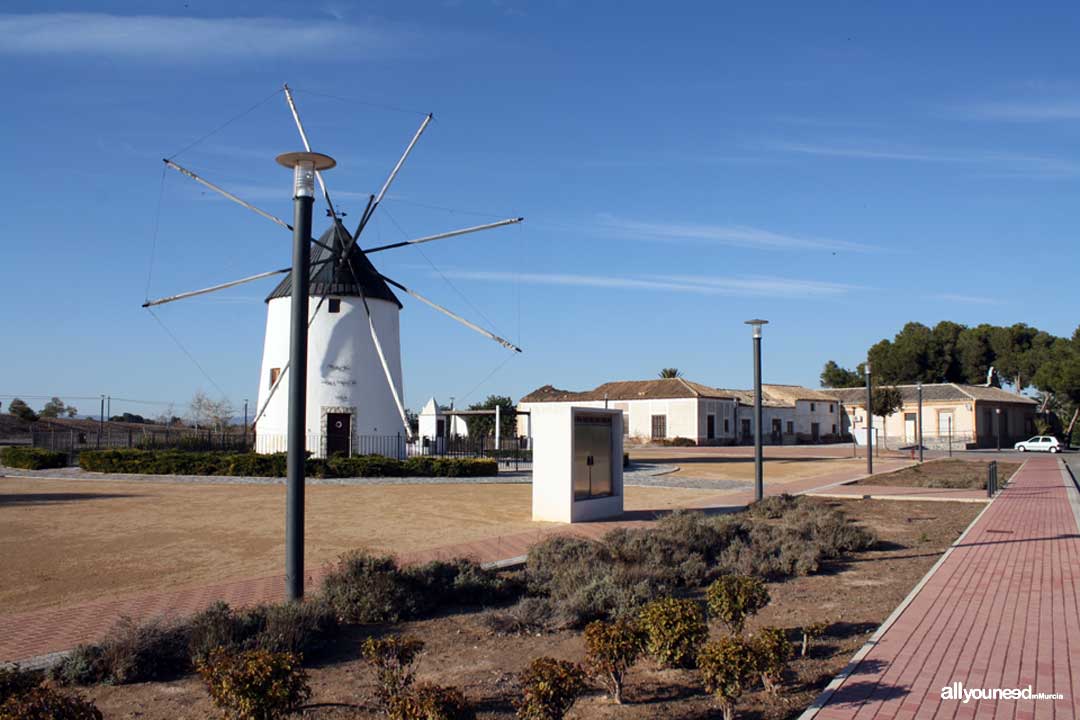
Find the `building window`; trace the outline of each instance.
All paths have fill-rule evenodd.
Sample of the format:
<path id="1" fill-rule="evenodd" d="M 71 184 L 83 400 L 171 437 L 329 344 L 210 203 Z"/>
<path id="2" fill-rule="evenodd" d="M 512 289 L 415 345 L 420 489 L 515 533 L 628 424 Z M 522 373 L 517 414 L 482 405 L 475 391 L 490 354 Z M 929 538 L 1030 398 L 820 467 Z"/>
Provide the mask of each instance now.
<path id="1" fill-rule="evenodd" d="M 730 422 L 729 418 L 725 418 L 724 421 L 724 433 L 729 435 L 730 431 Z"/>
<path id="2" fill-rule="evenodd" d="M 281 368 L 272 368 L 270 371 L 269 383 L 269 387 L 273 388 L 279 377 L 281 372 Z"/>
<path id="3" fill-rule="evenodd" d="M 630 427 L 630 417 L 628 412 L 623 412 L 623 436 L 628 438 Z"/>
<path id="4" fill-rule="evenodd" d="M 812 402 L 811 404 L 810 402 L 810 411 L 812 412 L 816 411 L 816 404 Z"/>
<path id="5" fill-rule="evenodd" d="M 666 415 L 651 415 L 651 435 L 652 439 L 663 439 L 667 437 L 666 419 Z"/>
<path id="6" fill-rule="evenodd" d="M 834 411 L 834 405 L 830 404 L 829 407 L 829 413 L 833 413 Z"/>
<path id="7" fill-rule="evenodd" d="M 328 313 L 340 313 L 340 308 L 341 302 L 339 298 L 332 298 L 328 300 Z"/>
<path id="8" fill-rule="evenodd" d="M 792 421 L 788 421 L 787 424 L 787 434 L 790 435 L 794 434 L 794 426 Z"/>

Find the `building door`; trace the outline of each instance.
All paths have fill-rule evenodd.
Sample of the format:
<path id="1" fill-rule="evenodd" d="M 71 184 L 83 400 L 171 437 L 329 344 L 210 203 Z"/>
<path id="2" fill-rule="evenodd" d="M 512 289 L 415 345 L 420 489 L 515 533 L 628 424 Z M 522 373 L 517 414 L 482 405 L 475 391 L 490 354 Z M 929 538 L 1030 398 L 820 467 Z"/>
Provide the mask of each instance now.
<path id="1" fill-rule="evenodd" d="M 752 439 L 751 423 L 750 419 L 743 418 L 741 421 L 741 432 L 742 440 Z"/>
<path id="2" fill-rule="evenodd" d="M 651 435 L 652 439 L 663 439 L 667 437 L 666 420 L 666 415 L 651 415 Z"/>
<path id="3" fill-rule="evenodd" d="M 905 413 L 904 417 L 905 439 L 906 442 L 911 443 L 915 442 L 917 438 L 917 415 L 914 413 Z"/>
<path id="4" fill-rule="evenodd" d="M 820 423 L 811 423 L 811 436 L 812 442 L 816 443 L 820 441 Z"/>
<path id="5" fill-rule="evenodd" d="M 716 433 L 716 417 L 712 414 L 708 414 L 707 419 L 706 436 L 709 441 L 715 439 Z"/>
<path id="6" fill-rule="evenodd" d="M 351 448 L 351 414 L 345 413 L 327 413 L 327 429 L 326 448 L 327 456 L 339 454 L 349 455 Z"/>
<path id="7" fill-rule="evenodd" d="M 772 442 L 782 442 L 782 421 L 777 418 L 772 418 Z"/>

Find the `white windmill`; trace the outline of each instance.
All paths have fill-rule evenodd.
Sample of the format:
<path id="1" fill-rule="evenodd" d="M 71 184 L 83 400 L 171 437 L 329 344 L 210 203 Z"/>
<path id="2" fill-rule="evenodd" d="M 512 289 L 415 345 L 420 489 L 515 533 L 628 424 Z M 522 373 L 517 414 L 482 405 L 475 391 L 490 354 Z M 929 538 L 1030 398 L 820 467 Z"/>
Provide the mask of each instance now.
<path id="1" fill-rule="evenodd" d="M 360 244 L 361 235 L 433 116 L 426 116 L 377 194 L 371 196 L 354 232 L 349 233 L 335 209 L 320 171 L 313 170 L 327 205 L 331 226 L 317 239 L 308 239 L 310 265 L 308 297 L 319 299 L 308 314 L 307 390 L 305 419 L 306 449 L 318 455 L 353 451 L 362 436 L 412 437 L 403 402 L 399 318 L 402 306 L 393 289 L 403 292 L 513 351 L 520 352 L 520 348 L 381 274 L 370 262 L 370 254 L 518 223 L 524 219 L 519 217 L 365 249 Z M 151 307 L 282 274 L 287 275 L 267 298 L 267 319 L 259 387 L 257 422 L 258 452 L 284 451 L 288 430 L 290 327 L 293 276 L 289 267 L 159 299 L 146 301 L 143 307 Z M 166 158 L 165 165 L 292 232 L 293 226 Z M 283 90 L 306 152 L 312 151 L 291 91 L 286 84 Z M 405 443 L 389 443 L 373 450 L 400 456 Z"/>

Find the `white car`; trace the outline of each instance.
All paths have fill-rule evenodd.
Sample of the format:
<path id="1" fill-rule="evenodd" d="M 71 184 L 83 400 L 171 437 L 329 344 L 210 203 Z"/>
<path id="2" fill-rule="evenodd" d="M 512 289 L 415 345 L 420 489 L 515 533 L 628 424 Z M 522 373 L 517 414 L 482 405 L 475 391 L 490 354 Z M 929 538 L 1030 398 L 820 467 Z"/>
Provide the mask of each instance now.
<path id="1" fill-rule="evenodd" d="M 1043 451 L 1053 453 L 1057 453 L 1061 451 L 1060 443 L 1056 437 L 1048 436 L 1036 436 L 1027 440 L 1019 442 L 1014 445 L 1014 449 L 1020 452 L 1031 451 Z"/>

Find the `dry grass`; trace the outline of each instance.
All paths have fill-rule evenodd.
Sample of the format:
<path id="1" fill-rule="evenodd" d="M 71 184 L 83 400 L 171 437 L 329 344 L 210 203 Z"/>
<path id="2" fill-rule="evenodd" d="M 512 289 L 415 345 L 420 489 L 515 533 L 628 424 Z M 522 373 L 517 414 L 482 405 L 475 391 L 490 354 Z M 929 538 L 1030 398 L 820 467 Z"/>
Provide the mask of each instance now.
<path id="1" fill-rule="evenodd" d="M 278 574 L 284 545 L 284 486 L 146 483 L 4 478 L 0 485 L 0 612 L 9 613 L 120 596 L 143 590 L 198 586 L 220 581 Z M 364 547 L 392 552 L 408 552 L 536 529 L 548 524 L 530 521 L 530 485 L 433 485 L 311 486 L 307 489 L 306 553 L 312 568 L 337 557 L 341 552 Z M 662 488 L 626 488 L 627 510 L 667 509 L 692 504 L 716 492 Z"/>
<path id="2" fill-rule="evenodd" d="M 861 485 L 937 488 L 986 489 L 989 462 L 954 459 L 942 459 L 907 468 L 894 472 L 866 478 L 853 484 Z M 998 478 L 1001 485 L 1020 468 L 1021 463 L 998 461 Z"/>

